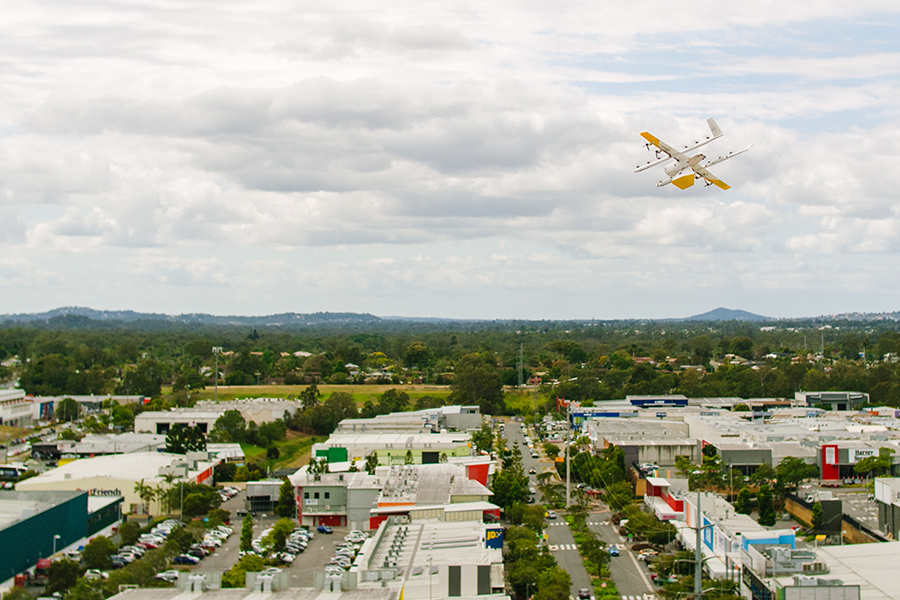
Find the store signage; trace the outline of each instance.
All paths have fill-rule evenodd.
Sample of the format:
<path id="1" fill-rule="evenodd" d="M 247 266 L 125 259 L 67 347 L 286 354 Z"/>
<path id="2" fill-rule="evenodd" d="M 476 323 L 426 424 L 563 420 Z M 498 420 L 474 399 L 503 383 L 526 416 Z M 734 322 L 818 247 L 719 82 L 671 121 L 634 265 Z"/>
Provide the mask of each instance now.
<path id="1" fill-rule="evenodd" d="M 503 545 L 503 528 L 492 528 L 486 530 L 486 548 L 493 548 L 502 549 Z"/>

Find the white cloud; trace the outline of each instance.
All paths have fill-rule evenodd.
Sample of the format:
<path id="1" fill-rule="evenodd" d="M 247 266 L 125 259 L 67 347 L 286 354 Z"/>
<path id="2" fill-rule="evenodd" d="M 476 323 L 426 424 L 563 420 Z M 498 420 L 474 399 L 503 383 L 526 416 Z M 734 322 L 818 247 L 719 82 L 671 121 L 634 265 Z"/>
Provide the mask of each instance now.
<path id="1" fill-rule="evenodd" d="M 724 303 L 744 297 L 774 307 L 764 294 L 852 283 L 878 298 L 896 291 L 875 269 L 861 271 L 841 257 L 845 252 L 892 264 L 897 254 L 898 184 L 897 45 L 889 31 L 898 9 L 884 0 L 787 4 L 761 0 L 737 5 L 705 1 L 685 13 L 659 1 L 598 7 L 581 3 L 448 2 L 384 5 L 350 1 L 300 9 L 279 0 L 261 2 L 85 3 L 18 3 L 0 24 L 0 242 L 9 256 L 30 255 L 28 284 L 7 266 L 6 288 L 42 289 L 43 296 L 21 294 L 19 310 L 79 303 L 170 312 L 219 309 L 220 313 L 350 309 L 369 312 L 458 316 L 666 316 L 699 312 L 693 286 Z M 654 187 L 662 172 L 631 173 L 646 156 L 637 133 L 647 129 L 676 145 L 705 133 L 704 117 L 715 115 L 727 136 L 708 150 L 710 156 L 754 143 L 752 151 L 714 169 L 733 189 Z M 836 311 L 824 301 L 792 314 Z M 817 34 L 837 24 L 844 26 L 842 40 Z M 273 290 L 264 297 L 251 291 L 259 285 Z"/>

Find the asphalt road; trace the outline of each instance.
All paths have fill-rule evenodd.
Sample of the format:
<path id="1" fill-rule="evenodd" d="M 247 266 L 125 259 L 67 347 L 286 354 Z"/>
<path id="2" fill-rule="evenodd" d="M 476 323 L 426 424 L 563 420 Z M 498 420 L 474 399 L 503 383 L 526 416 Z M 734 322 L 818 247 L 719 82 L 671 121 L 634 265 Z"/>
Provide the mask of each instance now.
<path id="1" fill-rule="evenodd" d="M 587 526 L 609 545 L 615 544 L 620 549 L 620 555 L 616 557 L 610 557 L 610 570 L 611 576 L 622 596 L 641 596 L 654 593 L 657 591 L 649 579 L 649 570 L 644 563 L 638 561 L 634 552 L 629 549 L 624 539 L 609 521 L 611 513 L 607 511 L 590 513 Z"/>
<path id="2" fill-rule="evenodd" d="M 571 597 L 577 598 L 578 591 L 583 588 L 592 589 L 590 577 L 584 567 L 582 559 L 576 547 L 572 533 L 567 523 L 561 517 L 555 520 L 545 520 L 544 532 L 547 536 L 547 543 L 552 554 L 559 566 L 569 573 L 571 580 Z M 553 462 L 546 458 L 539 448 L 540 444 L 532 438 L 541 457 L 537 459 L 532 458 L 530 450 L 525 445 L 522 424 L 515 422 L 508 422 L 505 427 L 508 445 L 518 444 L 522 452 L 523 466 L 527 474 L 529 469 L 533 468 L 539 473 L 544 470 L 553 470 Z M 529 478 L 532 487 L 537 488 L 536 474 L 531 474 Z M 541 503 L 541 495 L 539 491 L 535 494 L 536 502 Z"/>

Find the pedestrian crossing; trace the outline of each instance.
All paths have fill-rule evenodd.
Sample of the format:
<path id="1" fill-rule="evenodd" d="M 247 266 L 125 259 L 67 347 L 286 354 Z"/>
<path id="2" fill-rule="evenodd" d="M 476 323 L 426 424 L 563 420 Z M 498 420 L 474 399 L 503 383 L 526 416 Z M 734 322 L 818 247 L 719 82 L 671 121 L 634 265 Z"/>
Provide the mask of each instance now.
<path id="1" fill-rule="evenodd" d="M 590 526 L 604 526 L 609 525 L 609 521 L 607 520 L 608 521 L 591 522 L 586 523 Z"/>
<path id="2" fill-rule="evenodd" d="M 645 594 L 642 596 L 638 596 L 640 595 L 635 596 L 623 595 L 621 597 L 622 600 L 656 600 L 657 598 L 655 594 Z"/>
<path id="3" fill-rule="evenodd" d="M 567 525 L 569 524 L 564 521 L 555 521 L 557 522 L 548 523 L 546 526 L 550 527 L 555 526 L 569 526 Z"/>
<path id="4" fill-rule="evenodd" d="M 577 546 L 574 544 L 557 544 L 559 545 L 550 544 L 548 547 L 551 552 L 556 551 L 573 550 L 577 550 Z"/>

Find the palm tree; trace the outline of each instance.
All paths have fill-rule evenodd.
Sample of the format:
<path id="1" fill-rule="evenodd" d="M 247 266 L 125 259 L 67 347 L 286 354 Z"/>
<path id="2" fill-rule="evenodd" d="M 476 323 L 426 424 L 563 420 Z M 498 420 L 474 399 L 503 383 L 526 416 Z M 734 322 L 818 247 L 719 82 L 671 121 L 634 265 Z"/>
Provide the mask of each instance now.
<path id="1" fill-rule="evenodd" d="M 150 515 L 150 503 L 157 497 L 156 490 L 151 486 L 144 484 L 144 480 L 142 479 L 134 485 L 134 492 L 137 493 L 143 502 L 143 513 Z"/>

